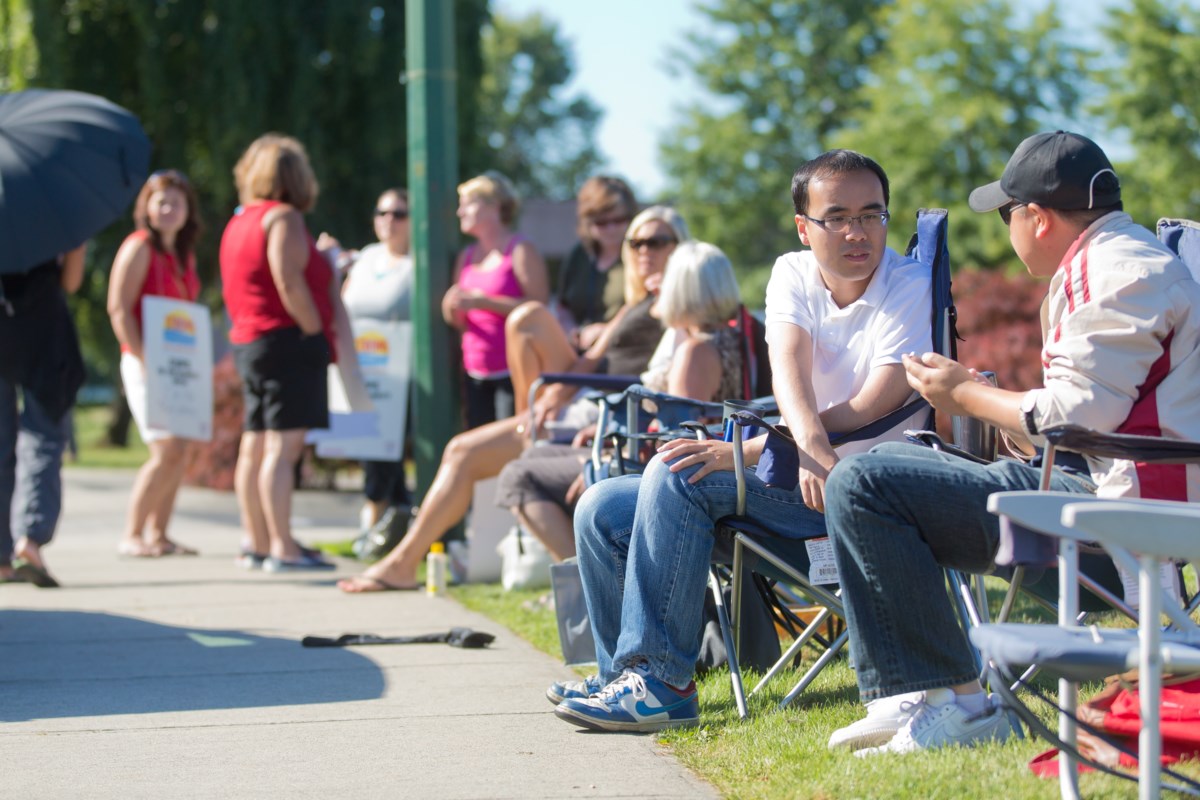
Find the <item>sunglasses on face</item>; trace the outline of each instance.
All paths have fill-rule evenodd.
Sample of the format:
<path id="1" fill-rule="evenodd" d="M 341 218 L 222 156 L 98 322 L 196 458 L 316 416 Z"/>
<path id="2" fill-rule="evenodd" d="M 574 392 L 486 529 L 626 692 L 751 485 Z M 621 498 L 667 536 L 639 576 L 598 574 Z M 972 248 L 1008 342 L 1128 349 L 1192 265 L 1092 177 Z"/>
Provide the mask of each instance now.
<path id="1" fill-rule="evenodd" d="M 639 251 L 644 248 L 653 251 L 660 250 L 666 247 L 677 243 L 676 239 L 672 237 L 663 235 L 658 235 L 650 237 L 638 239 L 632 238 L 625 240 L 633 251 Z"/>
<path id="2" fill-rule="evenodd" d="M 381 209 L 376 209 L 374 213 L 376 218 L 390 217 L 398 221 L 406 219 L 409 217 L 409 211 L 404 209 L 387 210 Z"/>
<path id="3" fill-rule="evenodd" d="M 1027 205 L 1027 203 L 1016 201 L 1015 200 L 999 208 L 998 211 L 1003 222 L 1006 226 L 1010 226 L 1012 217 L 1012 212 L 1018 208 Z"/>

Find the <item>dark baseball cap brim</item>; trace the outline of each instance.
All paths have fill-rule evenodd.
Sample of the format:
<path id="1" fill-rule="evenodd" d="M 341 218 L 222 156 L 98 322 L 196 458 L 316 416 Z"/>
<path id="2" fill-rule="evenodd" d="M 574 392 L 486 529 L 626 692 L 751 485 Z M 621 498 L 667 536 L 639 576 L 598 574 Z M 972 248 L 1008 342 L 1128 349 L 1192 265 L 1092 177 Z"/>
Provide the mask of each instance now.
<path id="1" fill-rule="evenodd" d="M 974 211 L 982 213 L 993 211 L 1011 202 L 1011 197 L 1001 186 L 1001 182 L 999 180 L 977 188 L 971 192 L 968 201 L 969 207 Z"/>

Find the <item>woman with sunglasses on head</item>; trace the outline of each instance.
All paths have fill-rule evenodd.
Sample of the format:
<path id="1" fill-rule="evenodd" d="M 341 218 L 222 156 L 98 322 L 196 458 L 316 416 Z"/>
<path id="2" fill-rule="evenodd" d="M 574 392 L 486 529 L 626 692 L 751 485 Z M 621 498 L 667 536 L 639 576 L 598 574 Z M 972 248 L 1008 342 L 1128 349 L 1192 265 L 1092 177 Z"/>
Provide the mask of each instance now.
<path id="1" fill-rule="evenodd" d="M 497 476 L 506 464 L 517 458 L 529 443 L 523 426 L 529 415 L 518 414 L 454 436 L 443 452 L 442 461 L 427 494 L 401 543 L 386 556 L 359 576 L 339 581 L 338 587 L 348 593 L 417 589 L 416 572 L 430 545 L 466 515 L 473 498 L 475 482 Z M 662 273 L 676 243 L 690 239 L 686 224 L 677 212 L 666 206 L 656 206 L 639 213 L 629 228 L 640 239 L 625 243 L 625 256 L 628 260 L 626 313 L 605 330 L 615 344 L 630 338 L 630 347 L 622 352 L 621 371 L 612 370 L 612 374 L 639 374 L 646 369 L 663 333 L 661 322 L 650 316 L 650 307 L 662 281 Z M 560 326 L 557 334 L 566 340 Z M 609 357 L 614 358 L 614 349 L 610 348 Z M 572 360 L 578 356 L 570 349 Z M 596 363 L 589 372 L 596 372 Z M 645 355 L 631 354 L 636 350 Z"/>
<path id="2" fill-rule="evenodd" d="M 575 349 L 567 333 L 548 310 L 539 304 L 525 304 L 512 315 L 508 327 L 509 360 L 519 413 L 527 408 L 529 387 L 544 373 L 598 373 L 618 375 L 636 375 L 646 368 L 661 332 L 661 324 L 650 315 L 650 306 L 667 261 L 677 244 L 689 238 L 686 226 L 677 212 L 666 206 L 652 206 L 639 213 L 630 224 L 622 248 L 624 267 L 624 303 L 588 348 L 581 353 Z M 575 397 L 578 387 L 566 383 L 545 386 L 537 401 L 535 412 L 536 429 L 559 416 Z"/>
<path id="3" fill-rule="evenodd" d="M 455 282 L 443 297 L 442 310 L 445 322 L 462 332 L 463 367 L 467 375 L 466 400 L 466 427 L 473 428 L 509 416 L 513 411 L 513 395 L 505 348 L 505 319 L 517 306 L 528 300 L 547 301 L 549 296 L 548 280 L 545 263 L 533 245 L 513 230 L 519 209 L 519 201 L 509 180 L 498 172 L 490 171 L 460 184 L 458 215 L 461 231 L 477 240 L 458 255 Z"/>
<path id="4" fill-rule="evenodd" d="M 149 448 L 149 458 L 141 468 L 133 486 L 126 529 L 117 549 L 121 555 L 136 557 L 157 557 L 174 554 L 194 555 L 196 551 L 169 539 L 167 529 L 186 464 L 188 441 L 148 425 L 142 313 L 142 299 L 148 295 L 195 302 L 200 288 L 195 266 L 194 249 L 201 227 L 195 192 L 185 176 L 174 169 L 153 172 L 137 196 L 133 216 L 137 229 L 124 240 L 115 258 L 110 276 L 107 305 L 110 321 L 121 348 L 120 371 L 127 401 L 141 437 Z"/>
<path id="5" fill-rule="evenodd" d="M 378 241 L 361 249 L 354 258 L 342 288 L 342 299 L 350 318 L 383 321 L 410 321 L 414 274 L 410 252 L 411 236 L 408 193 L 404 188 L 389 188 L 378 197 L 373 214 L 374 228 Z M 363 461 L 364 493 L 367 499 L 366 528 L 374 527 L 389 508 L 406 506 L 410 503 L 401 456 L 397 461 Z"/>

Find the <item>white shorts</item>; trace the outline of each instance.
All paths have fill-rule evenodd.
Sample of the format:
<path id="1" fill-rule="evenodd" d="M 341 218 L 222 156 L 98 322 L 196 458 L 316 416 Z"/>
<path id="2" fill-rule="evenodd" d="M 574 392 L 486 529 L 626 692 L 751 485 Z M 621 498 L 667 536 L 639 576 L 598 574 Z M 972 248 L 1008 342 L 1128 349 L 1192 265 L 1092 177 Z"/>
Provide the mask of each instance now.
<path id="1" fill-rule="evenodd" d="M 144 367 L 142 361 L 131 353 L 122 352 L 120 363 L 120 371 L 127 402 L 143 442 L 147 443 L 172 438 L 169 431 L 150 428 L 147 423 L 148 408 Z"/>

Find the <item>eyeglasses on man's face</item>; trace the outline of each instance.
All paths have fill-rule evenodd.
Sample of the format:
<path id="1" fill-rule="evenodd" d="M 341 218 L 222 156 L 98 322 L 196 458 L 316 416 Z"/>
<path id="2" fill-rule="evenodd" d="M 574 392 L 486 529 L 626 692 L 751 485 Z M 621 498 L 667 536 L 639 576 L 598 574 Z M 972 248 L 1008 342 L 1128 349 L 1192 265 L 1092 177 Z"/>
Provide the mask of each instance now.
<path id="1" fill-rule="evenodd" d="M 407 219 L 409 216 L 409 211 L 405 209 L 395 209 L 391 210 L 385 209 L 376 209 L 374 213 L 376 218 L 390 217 L 396 221 Z"/>
<path id="2" fill-rule="evenodd" d="M 625 240 L 633 251 L 639 251 L 644 248 L 649 250 L 656 251 L 677 243 L 676 239 L 672 237 L 664 235 L 657 235 L 646 238 L 632 238 Z"/>
<path id="3" fill-rule="evenodd" d="M 822 219 L 815 218 L 807 215 L 802 215 L 808 220 L 816 224 L 823 229 L 831 233 L 844 233 L 850 230 L 855 223 L 859 224 L 864 232 L 873 232 L 883 229 L 891 216 L 887 211 L 863 214 L 856 216 L 832 215 Z"/>
<path id="4" fill-rule="evenodd" d="M 1012 214 L 1014 210 L 1020 207 L 1028 205 L 1027 203 L 1013 200 L 998 209 L 999 214 L 1004 224 L 1007 226 L 1011 225 Z"/>

